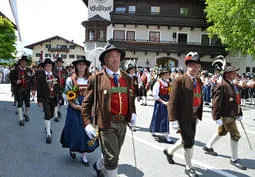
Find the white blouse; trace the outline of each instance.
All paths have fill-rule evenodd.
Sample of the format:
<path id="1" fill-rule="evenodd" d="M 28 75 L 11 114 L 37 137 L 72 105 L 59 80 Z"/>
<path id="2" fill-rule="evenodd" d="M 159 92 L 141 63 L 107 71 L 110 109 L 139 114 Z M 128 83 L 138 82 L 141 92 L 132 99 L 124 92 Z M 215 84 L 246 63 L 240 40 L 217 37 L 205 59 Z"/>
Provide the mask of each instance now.
<path id="1" fill-rule="evenodd" d="M 164 86 L 168 86 L 168 82 L 165 81 L 161 79 L 160 79 L 154 84 L 153 89 L 153 96 L 155 101 L 160 99 L 159 95 L 160 85 L 160 81 Z"/>

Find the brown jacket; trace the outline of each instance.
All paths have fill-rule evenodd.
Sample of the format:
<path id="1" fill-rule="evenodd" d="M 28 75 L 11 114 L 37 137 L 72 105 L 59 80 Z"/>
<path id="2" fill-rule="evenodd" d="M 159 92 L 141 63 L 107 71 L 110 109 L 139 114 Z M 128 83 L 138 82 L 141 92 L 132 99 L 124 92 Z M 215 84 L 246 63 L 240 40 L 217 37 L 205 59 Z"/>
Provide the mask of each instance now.
<path id="1" fill-rule="evenodd" d="M 105 129 L 110 128 L 111 122 L 111 92 L 110 94 L 111 84 L 109 78 L 104 70 L 102 71 L 101 71 L 95 75 L 91 76 L 87 90 L 86 90 L 84 99 L 82 105 L 82 117 L 84 125 L 85 126 L 91 123 L 92 107 L 93 107 L 94 99 L 95 77 L 96 79 L 96 95 L 97 99 L 96 107 L 96 111 L 95 115 L 96 119 L 95 123 L 100 127 L 98 128 Z M 128 122 L 130 122 L 132 114 L 136 112 L 135 107 L 135 95 L 132 87 L 133 85 L 132 80 L 133 79 L 128 76 L 128 74 L 121 70 L 121 74 L 124 78 L 127 84 L 128 90 L 128 101 L 129 105 L 128 116 L 126 120 Z"/>
<path id="2" fill-rule="evenodd" d="M 36 79 L 37 95 L 37 102 L 42 102 L 44 100 L 48 99 L 50 96 L 50 89 L 48 84 L 46 80 L 46 75 L 44 70 L 38 70 L 36 74 Z M 53 89 L 53 91 L 55 95 L 54 97 L 59 98 L 61 96 L 60 89 L 59 81 L 60 80 L 56 79 L 56 76 L 53 77 L 55 77 L 56 81 L 54 84 Z"/>
<path id="3" fill-rule="evenodd" d="M 19 90 L 21 88 L 21 84 L 16 84 L 17 80 L 21 80 L 20 71 L 21 70 L 20 67 L 19 67 L 15 68 L 15 69 L 11 71 L 10 77 L 11 83 L 15 88 L 17 90 Z M 34 75 L 31 69 L 27 67 L 26 68 L 24 71 L 25 71 L 25 75 L 24 76 L 26 85 L 26 89 L 29 90 L 33 87 L 35 83 L 34 82 Z"/>
<path id="4" fill-rule="evenodd" d="M 238 106 L 236 102 L 236 95 L 234 87 L 228 80 L 223 80 L 223 82 L 219 82 L 219 84 L 215 87 L 212 102 L 212 115 L 214 120 L 217 120 L 221 118 L 219 117 L 232 117 L 241 116 L 242 114 L 241 106 Z"/>
<path id="5" fill-rule="evenodd" d="M 202 120 L 202 118 L 203 100 L 197 111 L 197 112 L 196 116 L 193 116 L 193 92 L 194 86 L 193 82 L 189 76 L 185 73 L 184 75 L 179 77 L 175 80 L 174 81 L 172 86 L 170 95 L 170 99 L 168 103 L 168 117 L 170 121 L 181 120 L 189 120 L 198 118 L 198 119 Z M 198 77 L 197 79 L 200 86 L 201 88 L 202 86 L 202 82 Z M 201 89 L 202 92 L 202 87 Z"/>

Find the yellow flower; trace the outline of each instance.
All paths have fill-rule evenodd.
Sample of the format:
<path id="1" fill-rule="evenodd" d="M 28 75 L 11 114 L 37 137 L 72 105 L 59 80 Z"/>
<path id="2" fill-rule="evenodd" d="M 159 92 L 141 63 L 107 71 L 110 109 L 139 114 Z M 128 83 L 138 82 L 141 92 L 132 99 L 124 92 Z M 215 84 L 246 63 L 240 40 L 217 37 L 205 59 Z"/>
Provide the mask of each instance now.
<path id="1" fill-rule="evenodd" d="M 73 91 L 71 90 L 67 92 L 67 99 L 71 101 L 72 100 L 76 99 L 76 93 Z"/>
<path id="2" fill-rule="evenodd" d="M 170 94 L 171 91 L 171 87 L 169 85 L 168 90 Z"/>

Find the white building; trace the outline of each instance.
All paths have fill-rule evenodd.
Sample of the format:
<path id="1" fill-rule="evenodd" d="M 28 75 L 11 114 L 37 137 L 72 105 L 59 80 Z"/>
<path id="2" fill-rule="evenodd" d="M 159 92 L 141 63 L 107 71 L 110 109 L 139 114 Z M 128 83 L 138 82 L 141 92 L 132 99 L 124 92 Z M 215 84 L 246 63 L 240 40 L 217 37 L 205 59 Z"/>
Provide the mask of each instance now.
<path id="1" fill-rule="evenodd" d="M 53 60 L 54 61 L 55 60 L 57 56 L 61 56 L 64 62 L 65 62 L 64 65 L 69 65 L 75 60 L 79 58 L 84 55 L 84 47 L 77 44 L 72 41 L 70 41 L 59 36 L 53 36 L 53 37 L 45 39 L 29 45 L 25 46 L 25 48 L 28 48 L 33 50 L 32 60 L 36 63 L 43 62 L 45 58 L 49 58 Z"/>
<path id="2" fill-rule="evenodd" d="M 204 1 L 198 0 L 188 1 L 190 0 L 163 0 L 159 1 L 151 0 L 120 0 L 116 1 L 112 0 L 83 0 L 88 8 L 88 20 L 81 23 L 85 28 L 85 52 L 88 57 L 91 50 L 95 50 L 95 48 L 102 47 L 109 43 L 126 50 L 126 60 L 136 60 L 137 66 L 150 67 L 157 65 L 167 66 L 171 67 L 184 66 L 184 56 L 190 51 L 197 51 L 200 55 L 202 63 L 202 68 L 212 71 L 211 63 L 217 55 L 224 55 L 227 61 L 241 68 L 240 72 L 245 72 L 247 66 L 250 67 L 250 71 L 255 70 L 255 64 L 250 59 L 250 57 L 231 56 L 225 51 L 225 47 L 216 36 L 212 39 L 209 38 L 206 29 L 208 27 L 203 10 L 205 6 Z M 91 60 L 96 60 L 94 58 L 87 57 Z"/>

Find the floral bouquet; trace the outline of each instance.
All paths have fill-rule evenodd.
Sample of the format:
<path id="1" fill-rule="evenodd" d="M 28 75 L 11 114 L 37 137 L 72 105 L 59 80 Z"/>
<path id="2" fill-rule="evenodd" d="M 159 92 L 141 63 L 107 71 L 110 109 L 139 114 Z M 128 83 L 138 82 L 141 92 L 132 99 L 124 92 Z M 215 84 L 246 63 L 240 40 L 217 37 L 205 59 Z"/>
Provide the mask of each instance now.
<path id="1" fill-rule="evenodd" d="M 76 100 L 78 92 L 78 90 L 79 90 L 77 86 L 73 85 L 69 85 L 71 86 L 67 86 L 67 89 L 65 91 L 67 98 L 69 101 L 73 101 Z"/>

